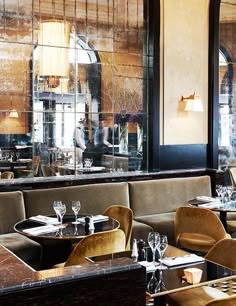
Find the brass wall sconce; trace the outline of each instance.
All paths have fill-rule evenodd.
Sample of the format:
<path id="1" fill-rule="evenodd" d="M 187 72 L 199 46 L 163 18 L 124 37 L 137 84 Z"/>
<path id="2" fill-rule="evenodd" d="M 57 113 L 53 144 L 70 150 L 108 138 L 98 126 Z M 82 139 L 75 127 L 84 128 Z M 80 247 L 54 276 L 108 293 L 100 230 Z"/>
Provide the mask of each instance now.
<path id="1" fill-rule="evenodd" d="M 194 91 L 194 94 L 190 95 L 186 97 L 185 98 L 183 95 L 181 100 L 186 103 L 184 110 L 186 111 L 203 112 L 204 109 L 203 108 L 202 102 L 199 96 L 196 95 Z"/>

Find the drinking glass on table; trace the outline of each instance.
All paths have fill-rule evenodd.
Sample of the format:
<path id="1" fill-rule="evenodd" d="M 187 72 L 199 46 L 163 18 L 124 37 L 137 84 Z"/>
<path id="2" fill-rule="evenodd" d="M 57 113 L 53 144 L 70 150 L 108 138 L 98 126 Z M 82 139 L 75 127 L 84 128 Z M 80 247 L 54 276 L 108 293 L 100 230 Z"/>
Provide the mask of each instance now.
<path id="1" fill-rule="evenodd" d="M 54 201 L 53 206 L 55 212 L 58 218 L 59 223 L 60 221 L 60 226 L 58 227 L 62 228 L 64 227 L 63 224 L 63 218 L 65 214 L 66 210 L 66 205 L 60 201 Z"/>
<path id="2" fill-rule="evenodd" d="M 155 267 L 156 263 L 155 258 L 156 251 L 159 245 L 160 241 L 160 236 L 158 232 L 150 232 L 148 235 L 148 242 L 153 254 L 153 264 Z"/>
<path id="3" fill-rule="evenodd" d="M 158 248 L 160 255 L 160 260 L 159 258 L 160 264 L 160 269 L 163 269 L 168 268 L 162 264 L 162 261 L 164 253 L 168 246 L 168 239 L 166 235 L 160 235 L 160 242 Z"/>
<path id="4" fill-rule="evenodd" d="M 71 223 L 76 224 L 80 223 L 78 222 L 80 221 L 77 221 L 79 211 L 81 207 L 81 205 L 80 201 L 76 200 L 74 201 L 72 201 L 72 209 L 75 215 L 75 221 Z"/>

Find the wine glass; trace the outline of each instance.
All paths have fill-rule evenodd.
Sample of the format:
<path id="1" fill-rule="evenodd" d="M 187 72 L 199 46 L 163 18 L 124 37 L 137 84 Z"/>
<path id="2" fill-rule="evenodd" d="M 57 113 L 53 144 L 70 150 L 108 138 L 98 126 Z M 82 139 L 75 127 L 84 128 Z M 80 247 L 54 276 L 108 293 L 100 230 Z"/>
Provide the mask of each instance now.
<path id="1" fill-rule="evenodd" d="M 148 242 L 153 254 L 153 264 L 155 267 L 156 263 L 155 258 L 155 254 L 160 242 L 160 236 L 158 232 L 150 232 L 148 235 Z"/>
<path id="2" fill-rule="evenodd" d="M 72 209 L 75 215 L 75 221 L 71 223 L 75 224 L 78 224 L 79 222 L 78 220 L 77 222 L 78 213 L 81 207 L 81 205 L 80 201 L 74 200 L 76 201 L 72 201 Z"/>
<path id="3" fill-rule="evenodd" d="M 63 218 L 66 212 L 66 205 L 65 204 L 61 202 L 61 205 L 59 207 L 59 213 L 61 221 L 60 228 L 61 228 L 65 227 L 63 225 Z"/>
<path id="4" fill-rule="evenodd" d="M 60 213 L 59 215 L 60 210 L 60 206 L 62 202 L 60 201 L 54 201 L 53 204 L 53 208 L 57 216 L 58 220 L 59 223 L 60 221 Z"/>
<path id="5" fill-rule="evenodd" d="M 156 276 L 155 271 L 152 273 L 152 276 L 150 280 L 147 285 L 148 292 L 152 293 L 150 294 L 156 293 L 160 291 L 161 278 L 159 278 L 159 281 Z"/>
<path id="6" fill-rule="evenodd" d="M 166 235 L 160 235 L 160 242 L 158 248 L 160 255 L 160 260 L 159 258 L 160 264 L 160 269 L 163 269 L 168 267 L 163 266 L 162 261 L 164 253 L 168 246 L 168 239 Z"/>
<path id="7" fill-rule="evenodd" d="M 63 217 L 66 211 L 66 205 L 61 202 L 63 201 L 54 201 L 53 206 L 55 212 L 57 216 L 58 220 L 60 223 L 60 224 L 59 228 L 63 228 L 64 227 L 63 224 Z"/>

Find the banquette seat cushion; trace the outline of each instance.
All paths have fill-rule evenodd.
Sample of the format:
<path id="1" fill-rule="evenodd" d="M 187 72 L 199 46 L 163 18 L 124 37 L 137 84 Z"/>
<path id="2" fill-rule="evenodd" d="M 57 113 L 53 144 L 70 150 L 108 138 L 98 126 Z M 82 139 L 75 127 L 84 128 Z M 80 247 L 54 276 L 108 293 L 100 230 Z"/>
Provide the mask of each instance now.
<path id="1" fill-rule="evenodd" d="M 41 245 L 26 237 L 20 234 L 14 232 L 14 225 L 21 220 L 25 219 L 25 214 L 24 201 L 22 192 L 18 191 L 12 192 L 1 192 L 0 195 L 0 244 L 6 247 L 24 261 L 36 269 L 39 268 L 42 252 Z"/>

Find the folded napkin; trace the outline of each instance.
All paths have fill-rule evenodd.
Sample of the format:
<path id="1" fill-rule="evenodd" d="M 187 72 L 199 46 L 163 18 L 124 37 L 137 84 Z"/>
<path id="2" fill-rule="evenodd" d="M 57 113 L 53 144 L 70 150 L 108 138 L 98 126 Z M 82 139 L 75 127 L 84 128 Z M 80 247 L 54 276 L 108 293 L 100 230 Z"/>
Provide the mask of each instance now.
<path id="1" fill-rule="evenodd" d="M 169 267 L 173 267 L 174 266 L 190 264 L 191 263 L 204 262 L 205 259 L 202 257 L 195 254 L 191 254 L 189 255 L 174 257 L 169 257 L 163 258 L 162 263 Z"/>
<path id="2" fill-rule="evenodd" d="M 219 208 L 223 206 L 223 205 L 218 199 L 218 201 L 216 200 L 215 202 L 207 203 L 198 205 L 199 207 L 210 208 Z"/>
<path id="3" fill-rule="evenodd" d="M 28 233 L 26 234 L 37 235 L 53 232 L 58 231 L 58 227 L 57 227 L 53 225 L 43 225 L 45 226 L 40 226 L 28 229 L 23 230 L 23 232 Z"/>
<path id="4" fill-rule="evenodd" d="M 143 261 L 139 261 L 139 265 L 140 264 L 146 268 L 146 272 L 152 272 L 156 270 L 157 268 L 158 267 L 154 265 L 153 262 Z"/>
<path id="5" fill-rule="evenodd" d="M 108 216 L 100 215 L 94 215 L 96 216 L 92 216 L 94 224 L 95 223 L 105 221 L 106 221 L 110 218 Z M 76 220 L 82 223 L 85 223 L 85 218 L 87 217 L 81 217 Z"/>
<path id="6" fill-rule="evenodd" d="M 218 199 L 210 197 L 206 196 L 198 196 L 197 195 L 196 200 L 203 202 L 214 202 Z"/>
<path id="7" fill-rule="evenodd" d="M 29 218 L 31 220 L 46 224 L 58 224 L 60 223 L 57 218 L 49 217 L 41 215 L 36 215 L 38 216 L 33 216 Z"/>

